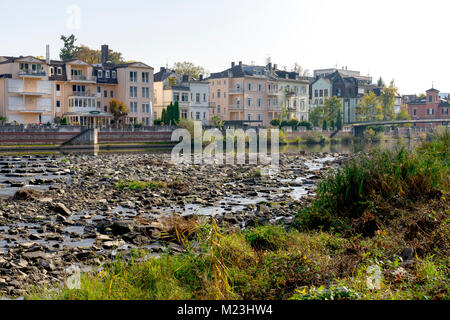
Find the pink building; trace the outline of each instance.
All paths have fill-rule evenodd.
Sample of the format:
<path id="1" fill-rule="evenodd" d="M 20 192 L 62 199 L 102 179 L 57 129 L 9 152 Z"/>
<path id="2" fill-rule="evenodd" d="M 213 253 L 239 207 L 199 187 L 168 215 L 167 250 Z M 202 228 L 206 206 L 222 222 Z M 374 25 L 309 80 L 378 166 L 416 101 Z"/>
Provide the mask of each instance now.
<path id="1" fill-rule="evenodd" d="M 410 115 L 412 120 L 437 119 L 449 119 L 449 113 L 450 103 L 441 99 L 439 95 L 439 91 L 433 88 L 426 91 L 426 97 L 424 98 L 415 100 L 408 103 L 408 112 Z M 444 121 L 441 123 L 437 122 L 428 124 L 429 123 L 421 123 L 415 125 L 422 127 L 434 125 L 441 125 L 448 126 L 448 122 Z"/>

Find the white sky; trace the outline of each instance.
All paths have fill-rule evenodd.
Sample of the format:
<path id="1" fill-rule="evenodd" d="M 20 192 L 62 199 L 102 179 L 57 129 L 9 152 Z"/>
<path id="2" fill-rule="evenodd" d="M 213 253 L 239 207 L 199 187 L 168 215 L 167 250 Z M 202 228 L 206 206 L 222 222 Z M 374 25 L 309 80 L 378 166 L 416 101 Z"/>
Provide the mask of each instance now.
<path id="1" fill-rule="evenodd" d="M 448 36 L 450 17 L 450 1 L 440 0 L 378 0 L 374 1 L 360 0 L 232 0 L 225 1 L 207 0 L 94 1 L 76 0 L 68 1 L 44 0 L 36 1 L 32 0 L 12 1 L 0 0 L 0 55 L 45 55 L 45 44 L 51 44 L 51 57 L 57 59 L 62 43 L 59 39 L 61 34 L 67 35 L 74 33 L 78 39 L 77 43 L 100 49 L 101 44 L 109 44 L 111 49 L 122 52 L 126 59 L 142 61 L 154 67 L 156 71 L 167 63 L 171 66 L 175 61 L 191 61 L 215 73 L 230 67 L 231 61 L 261 64 L 270 56 L 273 63 L 290 68 L 296 61 L 309 70 L 332 67 L 336 65 L 371 75 L 375 82 L 381 75 L 386 83 L 394 79 L 402 94 L 419 93 L 429 89 L 434 81 L 434 87 L 444 92 L 450 92 L 450 73 Z M 72 4 L 80 8 L 80 28 L 69 28 L 70 15 L 66 12 Z"/>

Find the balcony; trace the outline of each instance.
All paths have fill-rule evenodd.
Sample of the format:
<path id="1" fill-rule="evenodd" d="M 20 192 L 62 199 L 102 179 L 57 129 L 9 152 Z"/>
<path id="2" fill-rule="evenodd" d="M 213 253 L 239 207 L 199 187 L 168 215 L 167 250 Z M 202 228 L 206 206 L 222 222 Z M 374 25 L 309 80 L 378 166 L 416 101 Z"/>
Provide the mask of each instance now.
<path id="1" fill-rule="evenodd" d="M 279 94 L 280 93 L 276 90 L 268 90 L 267 93 L 269 96 L 278 96 Z"/>
<path id="2" fill-rule="evenodd" d="M 238 95 L 243 94 L 243 89 L 239 88 L 240 89 L 234 88 L 232 89 L 230 89 L 228 93 L 230 95 Z"/>
<path id="3" fill-rule="evenodd" d="M 80 92 L 74 91 L 76 92 L 73 92 L 72 96 L 75 97 L 87 97 L 96 98 L 97 96 L 98 95 L 88 92 Z"/>
<path id="4" fill-rule="evenodd" d="M 241 105 L 230 105 L 229 108 L 229 110 L 243 110 L 243 106 Z"/>
<path id="5" fill-rule="evenodd" d="M 46 77 L 46 72 L 42 71 L 28 70 L 20 70 L 18 74 L 20 78 L 21 77 Z"/>
<path id="6" fill-rule="evenodd" d="M 283 108 L 279 105 L 272 105 L 268 106 L 269 111 L 270 110 L 277 111 L 281 111 L 282 109 Z"/>
<path id="7" fill-rule="evenodd" d="M 89 82 L 96 83 L 97 81 L 97 77 L 93 76 L 77 75 L 71 75 L 70 80 L 68 81 L 77 82 Z"/>

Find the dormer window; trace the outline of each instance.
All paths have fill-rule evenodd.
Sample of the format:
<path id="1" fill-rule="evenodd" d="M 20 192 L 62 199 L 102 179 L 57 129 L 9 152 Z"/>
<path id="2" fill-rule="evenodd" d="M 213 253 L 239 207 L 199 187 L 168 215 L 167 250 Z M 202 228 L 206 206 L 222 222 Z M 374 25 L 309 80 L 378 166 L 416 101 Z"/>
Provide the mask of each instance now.
<path id="1" fill-rule="evenodd" d="M 112 71 L 112 78 L 115 79 L 116 79 L 116 71 Z"/>
<path id="2" fill-rule="evenodd" d="M 54 67 L 50 67 L 50 73 L 53 77 L 54 73 Z"/>
<path id="3" fill-rule="evenodd" d="M 58 67 L 57 70 L 57 75 L 62 75 L 62 67 Z"/>
<path id="4" fill-rule="evenodd" d="M 105 71 L 105 76 L 108 80 L 110 77 L 110 71 Z"/>
<path id="5" fill-rule="evenodd" d="M 98 77 L 101 78 L 103 77 L 103 71 L 102 70 L 98 70 Z"/>

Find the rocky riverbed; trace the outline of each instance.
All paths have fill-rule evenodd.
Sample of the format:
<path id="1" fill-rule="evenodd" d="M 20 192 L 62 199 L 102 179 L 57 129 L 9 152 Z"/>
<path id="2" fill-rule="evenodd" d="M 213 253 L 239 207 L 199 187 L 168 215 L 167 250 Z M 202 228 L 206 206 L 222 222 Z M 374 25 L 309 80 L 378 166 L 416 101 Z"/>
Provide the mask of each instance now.
<path id="1" fill-rule="evenodd" d="M 150 255 L 157 255 L 168 250 L 173 253 L 182 252 L 183 248 L 174 240 L 164 237 L 170 217 L 181 217 L 185 220 L 215 218 L 218 223 L 240 229 L 259 224 L 274 223 L 289 224 L 299 208 L 306 205 L 314 193 L 316 183 L 325 172 L 342 164 L 348 156 L 337 154 L 280 154 L 280 170 L 274 175 L 261 175 L 261 168 L 254 165 L 173 165 L 169 154 L 155 154 L 101 154 L 97 156 L 83 155 L 54 155 L 0 156 L 0 296 L 16 297 L 23 295 L 29 286 L 61 283 L 77 266 L 83 270 L 98 268 L 110 258 L 119 253 L 126 256 L 132 248 L 146 249 Z M 121 180 L 153 181 L 164 182 L 164 187 L 141 190 L 119 190 L 115 185 Z"/>

